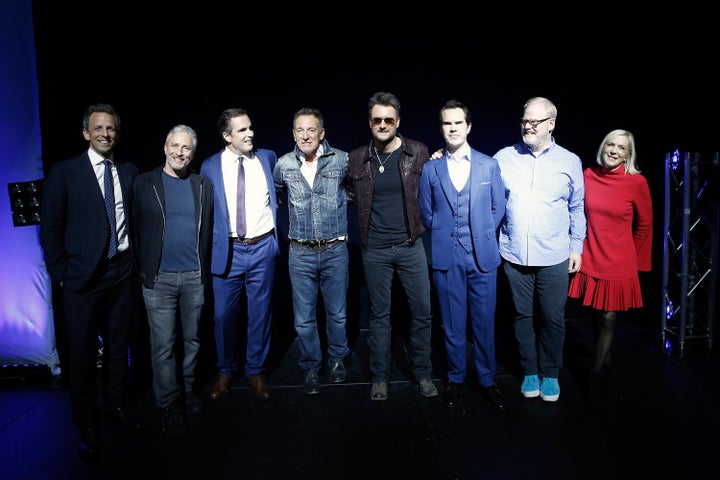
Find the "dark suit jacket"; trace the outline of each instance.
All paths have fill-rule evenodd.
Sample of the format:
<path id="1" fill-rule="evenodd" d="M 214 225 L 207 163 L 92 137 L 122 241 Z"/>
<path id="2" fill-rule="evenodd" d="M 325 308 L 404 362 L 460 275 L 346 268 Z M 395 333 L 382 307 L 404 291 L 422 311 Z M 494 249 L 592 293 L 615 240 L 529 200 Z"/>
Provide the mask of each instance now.
<path id="1" fill-rule="evenodd" d="M 505 212 L 505 191 L 497 160 L 471 148 L 471 168 L 468 182 L 470 189 L 470 228 L 474 254 L 479 267 L 484 271 L 489 271 L 499 266 L 500 260 L 497 238 L 497 230 Z M 452 261 L 456 216 L 452 199 L 456 192 L 449 175 L 446 153 L 442 156 L 425 164 L 422 171 L 419 194 L 420 211 L 425 228 L 430 232 L 432 267 L 441 270 L 448 269 Z"/>
<path id="2" fill-rule="evenodd" d="M 44 253 L 46 267 L 53 282 L 63 282 L 63 288 L 79 291 L 86 287 L 93 274 L 104 259 L 108 250 L 109 229 L 103 196 L 87 151 L 77 157 L 56 163 L 52 166 L 44 185 L 41 209 L 40 240 Z M 132 250 L 132 225 L 131 221 L 132 201 L 132 184 L 138 173 L 137 167 L 131 163 L 116 162 L 122 192 L 124 208 L 131 248 Z"/>
<path id="3" fill-rule="evenodd" d="M 221 156 L 224 149 L 202 161 L 200 173 L 209 179 L 213 185 L 214 195 L 214 209 L 213 240 L 211 264 L 211 271 L 213 275 L 225 275 L 229 271 L 231 258 L 231 249 L 229 225 L 229 216 L 223 179 L 222 173 Z M 273 234 L 274 253 L 279 256 L 279 248 L 277 226 L 277 198 L 273 176 L 273 172 L 277 159 L 277 155 L 274 151 L 265 149 L 257 149 L 255 152 L 262 166 L 269 191 L 270 202 L 275 230 Z"/>

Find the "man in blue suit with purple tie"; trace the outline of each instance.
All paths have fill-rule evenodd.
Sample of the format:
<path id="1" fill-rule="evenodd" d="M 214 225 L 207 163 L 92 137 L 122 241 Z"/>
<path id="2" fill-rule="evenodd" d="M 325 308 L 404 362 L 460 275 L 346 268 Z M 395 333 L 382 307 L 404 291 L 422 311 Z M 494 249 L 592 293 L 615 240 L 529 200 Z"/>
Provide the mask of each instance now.
<path id="1" fill-rule="evenodd" d="M 214 401 L 228 394 L 233 378 L 239 370 L 240 355 L 238 351 L 242 293 L 247 297 L 247 336 L 244 372 L 254 396 L 267 400 L 271 395 L 269 385 L 264 375 L 265 363 L 270 347 L 272 315 L 272 297 L 276 264 L 279 248 L 276 224 L 277 201 L 273 177 L 277 156 L 274 151 L 254 148 L 254 133 L 248 111 L 232 107 L 223 111 L 218 121 L 218 129 L 226 144 L 221 151 L 204 160 L 201 166 L 201 174 L 210 180 L 214 188 L 214 218 L 211 269 L 214 304 L 214 327 L 219 373 L 208 397 Z"/>
<path id="2" fill-rule="evenodd" d="M 497 270 L 501 262 L 497 242 L 497 230 L 505 212 L 504 188 L 497 160 L 470 147 L 466 139 L 471 129 L 471 114 L 466 106 L 455 100 L 449 100 L 440 111 L 441 130 L 446 143 L 444 151 L 436 152 L 428 163 L 423 167 L 419 192 L 419 203 L 423 224 L 430 233 L 432 270 L 441 315 L 447 353 L 448 379 L 444 394 L 445 405 L 455 407 L 460 402 L 467 369 L 466 346 L 469 317 L 475 370 L 483 394 L 496 410 L 502 411 L 508 409 L 502 394 L 494 379 L 496 369 L 494 328 Z"/>

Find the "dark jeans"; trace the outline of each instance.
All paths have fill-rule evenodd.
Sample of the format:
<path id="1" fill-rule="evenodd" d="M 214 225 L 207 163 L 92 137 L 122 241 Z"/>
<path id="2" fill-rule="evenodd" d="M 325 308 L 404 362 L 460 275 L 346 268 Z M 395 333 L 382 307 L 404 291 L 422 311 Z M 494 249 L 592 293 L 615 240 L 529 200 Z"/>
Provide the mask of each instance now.
<path id="1" fill-rule="evenodd" d="M 568 296 L 569 275 L 568 270 L 568 260 L 555 265 L 549 266 L 523 266 L 504 261 L 504 268 L 510 288 L 515 311 L 514 331 L 519 344 L 520 364 L 525 375 L 539 375 L 543 377 L 558 378 L 563 361 L 563 346 L 565 331 L 565 307 Z M 535 311 L 540 315 L 535 319 Z"/>
<path id="2" fill-rule="evenodd" d="M 431 353 L 431 328 L 430 281 L 426 253 L 421 237 L 413 245 L 403 244 L 387 248 L 363 248 L 362 256 L 366 282 L 370 301 L 369 326 L 370 368 L 374 383 L 388 382 L 391 362 L 391 325 L 390 312 L 393 275 L 397 273 L 408 300 L 411 316 L 409 340 L 409 352 L 411 359 L 413 373 L 417 381 L 430 379 L 432 374 Z"/>

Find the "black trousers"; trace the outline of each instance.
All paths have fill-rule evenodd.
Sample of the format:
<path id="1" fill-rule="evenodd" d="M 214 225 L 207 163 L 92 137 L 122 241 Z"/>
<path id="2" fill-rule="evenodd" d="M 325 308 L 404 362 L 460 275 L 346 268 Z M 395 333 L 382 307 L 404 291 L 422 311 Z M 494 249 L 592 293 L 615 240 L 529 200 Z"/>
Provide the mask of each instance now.
<path id="1" fill-rule="evenodd" d="M 68 373 L 73 420 L 80 429 L 98 426 L 99 415 L 98 348 L 102 345 L 102 364 L 104 371 L 104 406 L 106 410 L 123 406 L 128 378 L 128 348 L 130 328 L 137 301 L 138 283 L 132 256 L 128 253 L 119 253 L 115 258 L 104 263 L 91 283 L 81 291 L 63 290 L 64 311 L 69 363 Z"/>

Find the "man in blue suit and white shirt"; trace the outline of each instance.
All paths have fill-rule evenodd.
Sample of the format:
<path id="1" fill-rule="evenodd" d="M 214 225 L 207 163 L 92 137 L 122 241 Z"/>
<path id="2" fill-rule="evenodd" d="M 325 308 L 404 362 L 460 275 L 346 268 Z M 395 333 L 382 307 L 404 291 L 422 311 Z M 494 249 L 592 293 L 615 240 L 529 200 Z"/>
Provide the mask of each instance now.
<path id="1" fill-rule="evenodd" d="M 447 353 L 448 379 L 444 394 L 445 405 L 453 408 L 460 401 L 467 368 L 466 349 L 468 316 L 472 335 L 474 364 L 479 382 L 485 396 L 497 411 L 508 409 L 502 394 L 494 379 L 496 368 L 494 330 L 494 318 L 496 302 L 497 269 L 501 263 L 497 240 L 497 230 L 505 212 L 504 188 L 497 160 L 470 147 L 466 139 L 471 129 L 471 114 L 466 106 L 455 100 L 449 100 L 440 111 L 441 130 L 446 144 L 444 151 L 436 152 L 422 170 L 419 197 L 420 209 L 424 226 L 430 232 L 432 272 L 438 298 Z"/>
<path id="2" fill-rule="evenodd" d="M 226 144 L 222 150 L 203 161 L 200 172 L 212 182 L 214 189 L 214 219 L 211 267 L 214 302 L 214 327 L 219 373 L 209 395 L 214 400 L 225 396 L 239 368 L 240 356 L 238 350 L 241 298 L 244 291 L 247 298 L 247 342 L 244 371 L 253 394 L 262 399 L 269 399 L 271 395 L 269 386 L 264 375 L 265 363 L 270 347 L 272 315 L 272 297 L 276 264 L 279 248 L 276 226 L 277 201 L 273 173 L 277 158 L 275 151 L 254 148 L 254 133 L 248 111 L 232 107 L 223 111 L 218 121 L 218 128 Z M 245 188 L 240 190 L 244 200 L 238 198 L 238 185 L 242 183 L 238 176 L 239 167 L 242 167 Z M 238 222 L 236 213 L 244 208 L 244 222 Z"/>

